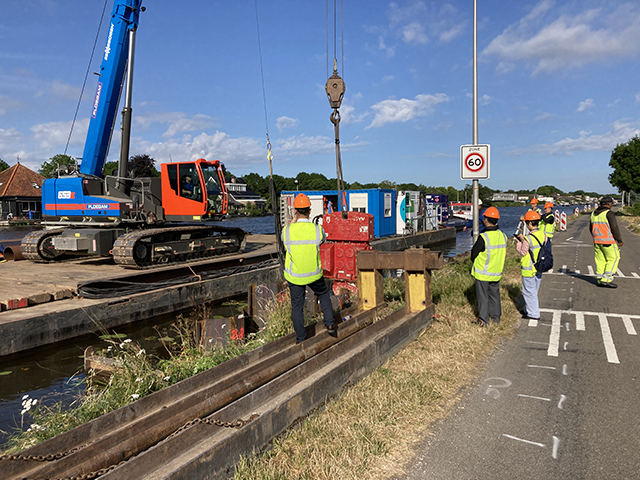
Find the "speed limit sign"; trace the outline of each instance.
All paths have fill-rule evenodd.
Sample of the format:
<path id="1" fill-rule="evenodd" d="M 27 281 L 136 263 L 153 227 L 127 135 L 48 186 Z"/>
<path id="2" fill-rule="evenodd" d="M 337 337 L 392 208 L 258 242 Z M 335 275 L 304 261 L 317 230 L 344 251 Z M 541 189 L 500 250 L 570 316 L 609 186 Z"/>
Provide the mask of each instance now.
<path id="1" fill-rule="evenodd" d="M 461 179 L 489 179 L 489 165 L 490 145 L 463 145 L 461 148 Z"/>

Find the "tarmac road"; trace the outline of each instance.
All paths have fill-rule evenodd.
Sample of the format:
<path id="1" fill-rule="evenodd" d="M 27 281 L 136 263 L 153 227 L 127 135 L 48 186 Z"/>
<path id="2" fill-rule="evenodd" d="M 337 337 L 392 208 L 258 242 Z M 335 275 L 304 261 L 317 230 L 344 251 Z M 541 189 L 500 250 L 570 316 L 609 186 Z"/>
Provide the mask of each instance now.
<path id="1" fill-rule="evenodd" d="M 615 290 L 595 286 L 595 264 L 588 215 L 570 223 L 567 232 L 557 232 L 554 238 L 554 270 L 543 275 L 540 293 L 541 321 L 522 320 L 515 338 L 506 342 L 503 347 L 490 361 L 475 385 L 467 389 L 451 415 L 440 423 L 418 447 L 406 475 L 394 477 L 411 480 L 518 479 L 640 479 L 640 338 L 637 333 L 640 329 L 640 237 L 631 233 L 620 223 L 624 243 L 618 273 L 613 281 L 620 286 Z"/>

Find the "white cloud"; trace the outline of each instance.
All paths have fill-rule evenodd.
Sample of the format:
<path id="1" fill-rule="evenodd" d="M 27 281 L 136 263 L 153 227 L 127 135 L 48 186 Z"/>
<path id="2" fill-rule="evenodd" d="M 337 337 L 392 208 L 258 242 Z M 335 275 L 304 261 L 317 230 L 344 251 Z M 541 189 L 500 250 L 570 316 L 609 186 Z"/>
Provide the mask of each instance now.
<path id="1" fill-rule="evenodd" d="M 442 43 L 447 43 L 451 41 L 459 36 L 466 31 L 466 23 L 462 22 L 454 26 L 448 30 L 441 33 L 438 40 Z"/>
<path id="2" fill-rule="evenodd" d="M 479 104 L 484 106 L 489 104 L 490 102 L 491 104 L 492 99 L 489 95 L 485 94 L 483 95 L 478 100 Z"/>
<path id="3" fill-rule="evenodd" d="M 593 100 L 594 99 L 589 98 L 584 101 L 580 102 L 578 107 L 576 111 L 581 112 L 586 110 L 590 108 L 594 105 Z"/>
<path id="4" fill-rule="evenodd" d="M 234 138 L 223 132 L 216 131 L 213 135 L 202 133 L 194 137 L 187 134 L 179 139 L 172 138 L 165 142 L 152 142 L 141 140 L 137 138 L 132 146 L 132 156 L 137 150 L 148 154 L 161 164 L 171 161 L 185 161 L 203 158 L 210 160 L 222 160 L 230 170 L 240 166 L 266 161 L 266 153 L 264 145 L 251 138 L 246 137 Z"/>
<path id="5" fill-rule="evenodd" d="M 169 125 L 163 136 L 165 138 L 170 138 L 180 133 L 207 129 L 216 125 L 215 118 L 202 114 L 197 114 L 190 117 L 181 112 L 155 112 L 134 116 L 134 122 L 142 128 L 146 130 L 152 125 L 156 123 Z"/>
<path id="6" fill-rule="evenodd" d="M 35 94 L 36 98 L 51 95 L 64 99 L 77 101 L 80 95 L 81 89 L 77 87 L 66 84 L 64 84 L 59 81 L 54 81 L 51 86 L 43 90 L 40 90 Z"/>
<path id="7" fill-rule="evenodd" d="M 610 152 L 616 145 L 626 142 L 631 138 L 640 134 L 640 121 L 631 122 L 622 120 L 614 122 L 610 131 L 602 134 L 596 135 L 591 134 L 591 132 L 581 131 L 578 138 L 567 138 L 552 144 L 542 144 L 529 148 L 523 148 L 515 149 L 507 153 L 508 156 L 512 156 L 527 155 L 533 153 L 542 153 L 551 155 L 556 154 L 563 154 L 570 155 L 574 152 L 593 151 L 599 151 Z"/>
<path id="8" fill-rule="evenodd" d="M 72 121 L 60 121 L 58 122 L 51 122 L 43 124 L 38 124 L 31 127 L 34 137 L 40 149 L 46 151 L 54 151 L 66 145 L 71 129 Z M 70 141 L 70 145 L 78 146 L 84 144 L 88 130 L 89 120 L 90 119 L 86 118 L 81 120 L 76 121 Z"/>
<path id="9" fill-rule="evenodd" d="M 428 38 L 425 32 L 425 27 L 417 22 L 412 22 L 404 26 L 401 30 L 402 37 L 404 42 L 408 44 L 428 44 Z"/>
<path id="10" fill-rule="evenodd" d="M 552 121 L 555 117 L 553 114 L 547 112 L 543 113 L 542 113 L 535 118 L 535 121 L 540 122 L 548 122 Z"/>
<path id="11" fill-rule="evenodd" d="M 575 15 L 563 14 L 554 20 L 545 22 L 545 17 L 549 16 L 554 3 L 549 0 L 543 0 L 530 13 L 492 40 L 482 53 L 484 57 L 498 57 L 501 62 L 525 61 L 535 74 L 552 72 L 560 69 L 579 68 L 596 61 L 607 61 L 617 57 L 631 57 L 640 52 L 640 10 L 637 5 L 627 4 L 621 6 L 611 13 L 601 9 L 591 9 Z"/>
<path id="12" fill-rule="evenodd" d="M 281 132 L 285 129 L 290 128 L 295 128 L 299 125 L 299 120 L 284 116 L 282 116 L 276 119 L 276 125 L 279 131 L 280 132 Z"/>
<path id="13" fill-rule="evenodd" d="M 384 100 L 370 107 L 375 113 L 372 123 L 366 128 L 381 127 L 388 123 L 406 122 L 418 116 L 425 116 L 431 114 L 434 106 L 440 103 L 449 101 L 449 97 L 445 94 L 440 94 L 433 95 L 421 94 L 416 96 L 414 100 L 407 99 L 391 100 Z"/>
<path id="14" fill-rule="evenodd" d="M 0 95 L 0 115 L 5 115 L 8 109 L 12 109 L 25 107 L 24 103 L 9 96 L 4 95 Z"/>
<path id="15" fill-rule="evenodd" d="M 379 50 L 382 50 L 387 56 L 391 57 L 395 55 L 395 51 L 392 47 L 387 47 L 383 37 L 379 35 L 378 42 L 378 46 Z"/>

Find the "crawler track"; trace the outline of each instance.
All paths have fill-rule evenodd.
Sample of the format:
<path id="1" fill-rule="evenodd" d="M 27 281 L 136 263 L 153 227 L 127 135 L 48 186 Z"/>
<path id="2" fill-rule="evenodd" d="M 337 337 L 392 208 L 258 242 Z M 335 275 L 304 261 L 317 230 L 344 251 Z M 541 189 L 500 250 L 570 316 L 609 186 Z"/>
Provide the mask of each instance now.
<path id="1" fill-rule="evenodd" d="M 238 228 L 211 226 L 184 226 L 134 231 L 121 236 L 115 241 L 113 249 L 113 258 L 116 263 L 127 268 L 144 268 L 172 263 L 183 263 L 200 260 L 210 257 L 242 251 L 246 243 L 246 232 Z"/>

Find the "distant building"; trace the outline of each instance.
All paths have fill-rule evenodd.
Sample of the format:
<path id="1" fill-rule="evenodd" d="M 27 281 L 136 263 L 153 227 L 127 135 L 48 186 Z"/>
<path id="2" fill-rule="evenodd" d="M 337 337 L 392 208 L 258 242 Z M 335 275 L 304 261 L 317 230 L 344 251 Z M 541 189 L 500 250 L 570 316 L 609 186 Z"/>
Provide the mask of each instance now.
<path id="1" fill-rule="evenodd" d="M 17 164 L 1 172 L 0 173 L 0 219 L 5 220 L 9 218 L 40 219 L 42 214 L 41 197 L 41 186 L 43 185 L 45 178 L 39 174 L 18 163 Z"/>
<path id="2" fill-rule="evenodd" d="M 264 212 L 266 205 L 266 200 L 261 197 L 249 189 L 248 188 L 246 183 L 239 177 L 231 177 L 226 185 L 229 195 L 229 210 L 237 212 L 245 207 L 250 203 L 258 207 Z"/>
<path id="3" fill-rule="evenodd" d="M 510 202 L 517 202 L 518 200 L 518 195 L 514 193 L 494 193 L 492 197 L 492 201 L 495 202 L 505 201 Z"/>

